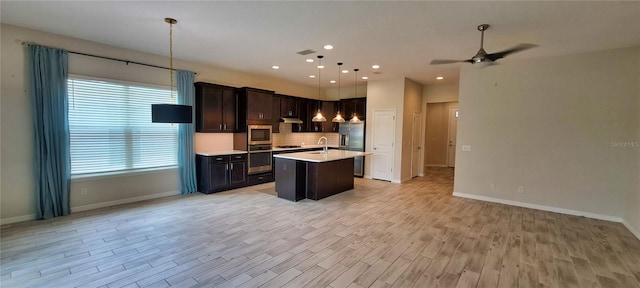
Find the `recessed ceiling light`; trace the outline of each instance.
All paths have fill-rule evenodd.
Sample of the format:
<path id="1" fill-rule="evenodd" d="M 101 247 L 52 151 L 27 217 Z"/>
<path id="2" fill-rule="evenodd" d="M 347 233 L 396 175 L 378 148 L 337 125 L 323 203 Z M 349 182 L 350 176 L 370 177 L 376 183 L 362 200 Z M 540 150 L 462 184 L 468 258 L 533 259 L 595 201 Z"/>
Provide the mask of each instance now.
<path id="1" fill-rule="evenodd" d="M 326 67 L 323 65 L 318 65 L 317 68 L 319 69 L 323 69 Z"/>
<path id="2" fill-rule="evenodd" d="M 366 76 L 362 76 L 362 79 L 365 80 L 370 79 Z"/>
<path id="3" fill-rule="evenodd" d="M 374 69 L 379 69 L 380 67 L 380 66 L 376 64 L 377 65 L 374 65 L 370 66 Z"/>
<path id="4" fill-rule="evenodd" d="M 335 84 L 337 82 L 334 80 L 330 80 L 331 85 L 332 84 Z"/>
<path id="5" fill-rule="evenodd" d="M 341 71 L 341 72 L 346 74 L 347 72 L 348 74 L 349 70 L 345 70 L 347 69 Z"/>
<path id="6" fill-rule="evenodd" d="M 444 78 L 445 77 L 439 76 L 435 78 L 438 80 L 443 80 Z"/>
<path id="7" fill-rule="evenodd" d="M 273 68 L 272 69 L 276 70 L 280 68 L 279 66 L 275 65 L 271 67 Z"/>
<path id="8" fill-rule="evenodd" d="M 316 76 L 314 75 L 309 75 L 309 78 L 316 78 Z"/>
<path id="9" fill-rule="evenodd" d="M 314 59 L 308 58 L 310 59 L 306 59 L 306 62 L 310 63 L 314 62 Z"/>
<path id="10" fill-rule="evenodd" d="M 324 46 L 324 49 L 329 50 L 333 49 L 333 46 L 329 44 L 328 44 Z"/>

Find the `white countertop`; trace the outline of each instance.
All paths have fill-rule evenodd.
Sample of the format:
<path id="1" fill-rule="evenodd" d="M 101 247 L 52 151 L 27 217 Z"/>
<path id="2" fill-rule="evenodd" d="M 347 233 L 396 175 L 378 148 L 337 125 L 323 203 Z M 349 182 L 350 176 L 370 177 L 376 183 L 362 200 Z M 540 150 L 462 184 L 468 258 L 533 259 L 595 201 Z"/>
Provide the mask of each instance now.
<path id="1" fill-rule="evenodd" d="M 274 145 L 273 147 L 273 151 L 285 151 L 294 150 L 309 149 L 322 148 L 325 146 L 323 145 L 305 145 L 300 147 L 288 148 L 279 148 Z M 338 146 L 334 146 L 330 145 L 327 147 L 332 148 L 339 148 Z"/>
<path id="2" fill-rule="evenodd" d="M 208 156 L 216 156 L 227 155 L 242 154 L 246 154 L 247 152 L 248 151 L 234 150 L 229 150 L 225 151 L 206 151 L 196 152 L 197 155 Z"/>
<path id="3" fill-rule="evenodd" d="M 306 152 L 302 152 L 282 154 L 274 155 L 274 157 L 279 158 L 311 162 L 325 162 L 338 160 L 357 157 L 362 156 L 371 155 L 371 152 L 363 152 L 340 150 L 329 150 L 327 154 L 323 154 L 317 153 L 320 151 Z"/>

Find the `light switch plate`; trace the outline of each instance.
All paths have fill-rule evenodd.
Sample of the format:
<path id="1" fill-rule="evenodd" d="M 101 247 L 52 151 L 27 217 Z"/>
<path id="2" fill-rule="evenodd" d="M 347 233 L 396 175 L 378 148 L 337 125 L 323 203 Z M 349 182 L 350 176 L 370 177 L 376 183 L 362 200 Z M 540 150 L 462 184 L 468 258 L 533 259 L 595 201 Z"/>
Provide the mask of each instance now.
<path id="1" fill-rule="evenodd" d="M 467 152 L 473 151 L 472 150 L 472 146 L 470 145 L 462 145 L 462 151 Z"/>

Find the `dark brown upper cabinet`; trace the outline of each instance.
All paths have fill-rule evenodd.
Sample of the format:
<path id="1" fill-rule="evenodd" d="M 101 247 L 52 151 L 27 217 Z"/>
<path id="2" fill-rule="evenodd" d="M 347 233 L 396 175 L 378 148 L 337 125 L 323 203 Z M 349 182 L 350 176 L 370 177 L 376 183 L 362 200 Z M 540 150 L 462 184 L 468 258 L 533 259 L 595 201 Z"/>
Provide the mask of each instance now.
<path id="1" fill-rule="evenodd" d="M 195 83 L 195 93 L 196 99 L 195 103 L 196 117 L 196 132 L 213 133 L 233 133 L 236 129 L 236 105 L 235 88 L 226 86 L 200 82 Z"/>
<path id="2" fill-rule="evenodd" d="M 296 97 L 281 95 L 280 100 L 280 117 L 288 117 L 295 118 L 299 117 L 299 99 L 301 98 Z"/>
<path id="3" fill-rule="evenodd" d="M 272 99 L 272 114 L 275 115 L 280 115 L 281 97 L 283 95 L 275 94 Z M 279 117 L 272 117 L 271 121 L 272 125 L 272 133 L 279 133 L 279 129 L 280 119 Z"/>
<path id="4" fill-rule="evenodd" d="M 340 111 L 345 119 L 345 120 L 349 121 L 352 117 L 355 112 L 360 120 L 364 120 L 366 117 L 366 98 L 358 98 L 340 99 Z"/>
<path id="5" fill-rule="evenodd" d="M 339 101 L 322 101 L 322 111 L 323 115 L 327 118 L 327 121 L 322 123 L 322 132 L 339 132 L 339 124 L 331 121 L 336 115 L 339 110 Z"/>
<path id="6" fill-rule="evenodd" d="M 274 92 L 272 91 L 258 89 L 254 88 L 245 87 L 237 89 L 237 107 L 238 131 L 246 131 L 248 125 L 272 125 L 272 116 L 273 98 Z"/>

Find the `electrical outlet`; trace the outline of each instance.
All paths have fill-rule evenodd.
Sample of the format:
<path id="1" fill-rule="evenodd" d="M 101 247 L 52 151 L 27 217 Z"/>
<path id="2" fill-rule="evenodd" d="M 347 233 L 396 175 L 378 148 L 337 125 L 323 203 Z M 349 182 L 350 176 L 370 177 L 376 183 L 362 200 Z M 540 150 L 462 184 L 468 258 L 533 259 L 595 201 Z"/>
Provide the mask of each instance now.
<path id="1" fill-rule="evenodd" d="M 495 191 L 495 184 L 490 184 L 489 187 L 492 193 L 493 192 Z"/>
<path id="2" fill-rule="evenodd" d="M 83 188 L 85 187 L 81 188 L 81 195 L 87 195 L 87 188 Z"/>
<path id="3" fill-rule="evenodd" d="M 524 187 L 522 186 L 518 186 L 518 191 L 517 189 L 518 193 L 524 193 Z"/>

